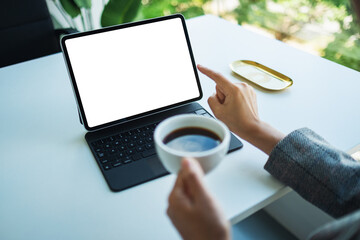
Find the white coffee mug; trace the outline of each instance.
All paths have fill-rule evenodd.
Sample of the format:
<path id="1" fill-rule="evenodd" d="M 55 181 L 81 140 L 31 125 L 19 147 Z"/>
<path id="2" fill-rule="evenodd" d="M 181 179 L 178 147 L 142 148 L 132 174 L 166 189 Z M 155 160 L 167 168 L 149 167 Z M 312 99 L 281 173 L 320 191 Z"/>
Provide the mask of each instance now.
<path id="1" fill-rule="evenodd" d="M 193 114 L 184 114 L 168 118 L 159 124 L 156 128 L 154 134 L 155 147 L 158 155 L 162 163 L 167 170 L 172 173 L 177 173 L 181 167 L 181 162 L 184 157 L 190 157 L 196 159 L 200 164 L 205 173 L 209 172 L 218 165 L 225 156 L 228 151 L 230 142 L 230 133 L 226 125 L 215 119 L 208 117 L 201 116 Z M 208 150 L 196 152 L 188 152 L 175 149 L 168 146 L 164 143 L 164 139 L 171 133 L 179 129 L 186 128 L 189 127 L 195 127 L 204 129 L 216 134 L 221 140 L 220 144 L 215 147 Z"/>

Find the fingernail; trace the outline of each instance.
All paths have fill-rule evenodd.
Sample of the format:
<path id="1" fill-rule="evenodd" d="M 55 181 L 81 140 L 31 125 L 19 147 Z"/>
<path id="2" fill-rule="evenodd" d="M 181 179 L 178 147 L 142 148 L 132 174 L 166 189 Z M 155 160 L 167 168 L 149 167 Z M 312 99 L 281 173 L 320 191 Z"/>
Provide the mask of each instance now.
<path id="1" fill-rule="evenodd" d="M 184 169 L 188 169 L 190 164 L 188 159 L 187 158 L 183 158 L 182 163 L 182 168 Z"/>
<path id="2" fill-rule="evenodd" d="M 183 166 L 182 167 L 187 171 L 193 172 L 196 171 L 196 167 L 194 161 L 196 160 L 188 158 L 184 158 L 183 162 Z"/>

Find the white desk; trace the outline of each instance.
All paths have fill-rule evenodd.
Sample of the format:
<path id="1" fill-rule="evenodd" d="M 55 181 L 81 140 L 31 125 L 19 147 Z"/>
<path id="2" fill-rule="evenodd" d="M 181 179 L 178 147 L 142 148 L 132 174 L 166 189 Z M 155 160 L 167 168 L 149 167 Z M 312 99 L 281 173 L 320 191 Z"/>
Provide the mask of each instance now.
<path id="1" fill-rule="evenodd" d="M 166 215 L 167 197 L 175 178 L 173 174 L 118 193 L 110 191 L 84 139 L 85 130 L 80 124 L 69 80 L 61 53 L 0 69 L 0 239 L 175 239 L 179 237 Z M 204 16 L 187 21 L 195 58 L 197 62 L 221 72 L 235 82 L 237 78 L 231 74 L 228 64 L 233 60 L 242 59 L 254 60 L 273 68 L 293 78 L 294 86 L 282 92 L 266 92 L 256 89 L 260 114 L 263 119 L 286 133 L 294 129 L 305 126 L 312 128 L 340 149 L 346 150 L 360 143 L 359 111 L 357 106 L 360 102 L 360 73 L 292 48 L 280 42 L 260 36 L 233 24 L 212 16 Z M 227 156 L 221 165 L 206 177 L 207 185 L 223 207 L 228 218 L 236 222 L 290 191 L 262 169 L 267 156 L 244 141 L 244 149 Z M 200 76 L 205 98 L 199 102 L 209 110 L 206 99 L 214 90 L 214 84 L 205 77 Z"/>

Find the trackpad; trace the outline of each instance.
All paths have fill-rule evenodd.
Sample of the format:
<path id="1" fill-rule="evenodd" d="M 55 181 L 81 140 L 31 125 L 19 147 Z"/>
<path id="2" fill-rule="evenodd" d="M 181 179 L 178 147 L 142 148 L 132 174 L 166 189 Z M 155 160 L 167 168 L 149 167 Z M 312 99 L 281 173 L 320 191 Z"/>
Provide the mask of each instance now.
<path id="1" fill-rule="evenodd" d="M 147 165 L 152 174 L 152 175 L 157 176 L 162 175 L 169 174 L 162 164 L 157 155 L 155 155 L 151 157 L 147 159 L 146 158 Z"/>

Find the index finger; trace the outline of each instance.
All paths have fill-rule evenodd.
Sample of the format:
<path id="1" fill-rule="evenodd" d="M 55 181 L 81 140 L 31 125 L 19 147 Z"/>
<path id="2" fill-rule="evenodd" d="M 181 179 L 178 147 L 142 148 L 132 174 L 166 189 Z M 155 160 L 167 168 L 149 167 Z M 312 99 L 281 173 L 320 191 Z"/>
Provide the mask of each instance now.
<path id="1" fill-rule="evenodd" d="M 197 67 L 199 71 L 207 76 L 213 80 L 217 84 L 222 88 L 224 89 L 228 89 L 234 84 L 226 78 L 221 74 L 214 71 L 199 64 L 198 63 Z"/>

